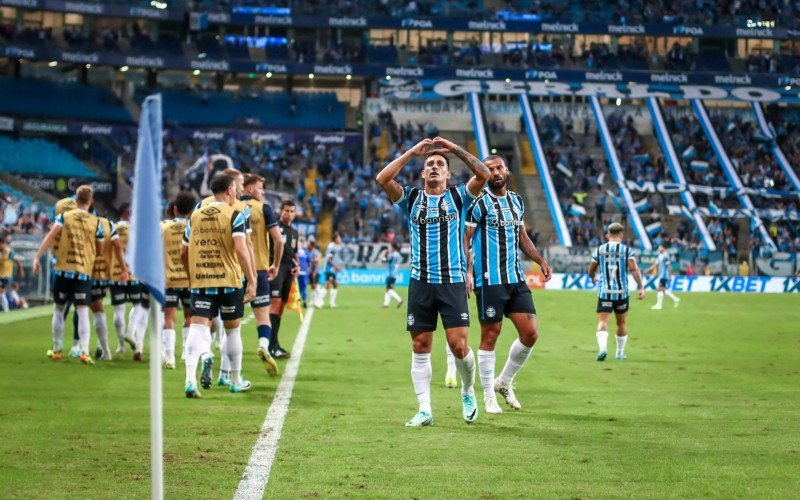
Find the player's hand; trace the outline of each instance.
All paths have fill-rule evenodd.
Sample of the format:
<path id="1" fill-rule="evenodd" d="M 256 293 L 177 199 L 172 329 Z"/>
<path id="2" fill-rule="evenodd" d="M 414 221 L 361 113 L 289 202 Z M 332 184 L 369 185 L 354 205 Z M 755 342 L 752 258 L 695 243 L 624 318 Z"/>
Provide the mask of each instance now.
<path id="1" fill-rule="evenodd" d="M 592 275 L 591 277 L 591 281 L 593 285 L 597 285 L 597 279 L 596 275 Z"/>
<path id="2" fill-rule="evenodd" d="M 41 265 L 39 259 L 34 259 L 33 263 L 32 268 L 34 275 L 39 275 L 41 271 Z"/>
<path id="3" fill-rule="evenodd" d="M 244 303 L 250 303 L 255 298 L 256 292 L 256 285 L 255 280 L 251 281 L 249 279 L 247 285 L 245 289 L 244 299 Z"/>
<path id="4" fill-rule="evenodd" d="M 294 277 L 298 276 L 300 272 L 300 270 L 299 266 L 298 266 L 291 268 L 291 275 Z"/>
<path id="5" fill-rule="evenodd" d="M 545 282 L 549 281 L 552 277 L 552 270 L 548 263 L 544 260 L 540 266 L 541 270 L 541 271 L 544 277 Z"/>
<path id="6" fill-rule="evenodd" d="M 278 270 L 275 264 L 274 264 L 269 267 L 267 271 L 269 279 L 271 280 L 275 278 L 276 275 L 277 277 L 278 271 Z"/>
<path id="7" fill-rule="evenodd" d="M 454 151 L 458 146 L 454 143 L 442 137 L 438 136 L 433 139 L 434 146 L 439 149 L 443 149 L 450 152 Z"/>
<path id="8" fill-rule="evenodd" d="M 469 299 L 471 295 L 471 293 L 473 289 L 474 283 L 473 275 L 470 271 L 466 275 L 466 290 L 467 298 Z"/>
<path id="9" fill-rule="evenodd" d="M 127 270 L 126 270 L 122 272 L 120 276 L 120 281 L 125 282 L 127 282 L 129 279 L 129 274 Z"/>
<path id="10" fill-rule="evenodd" d="M 644 288 L 642 288 L 638 290 L 638 292 L 637 296 L 639 300 L 643 300 L 645 297 L 645 292 Z"/>
<path id="11" fill-rule="evenodd" d="M 19 279 L 21 280 L 25 278 L 25 273 L 23 268 L 19 268 Z"/>
<path id="12" fill-rule="evenodd" d="M 432 140 L 428 138 L 422 140 L 410 148 L 409 151 L 412 155 L 417 156 L 424 156 L 430 153 L 428 150 L 432 148 L 433 144 Z"/>

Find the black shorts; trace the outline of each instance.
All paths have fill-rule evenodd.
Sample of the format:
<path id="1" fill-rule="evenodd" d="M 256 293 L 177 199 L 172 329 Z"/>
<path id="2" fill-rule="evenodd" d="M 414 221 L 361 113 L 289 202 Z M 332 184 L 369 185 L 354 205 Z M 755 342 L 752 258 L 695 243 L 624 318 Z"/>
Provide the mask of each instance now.
<path id="1" fill-rule="evenodd" d="M 275 278 L 269 282 L 270 296 L 273 300 L 279 298 L 284 302 L 288 301 L 289 295 L 294 278 L 291 274 L 290 269 L 281 268 Z"/>
<path id="2" fill-rule="evenodd" d="M 334 271 L 326 271 L 325 274 L 325 281 L 337 281 L 337 273 Z"/>
<path id="3" fill-rule="evenodd" d="M 491 323 L 502 322 L 504 316 L 514 313 L 521 313 L 536 314 L 531 292 L 529 288 L 525 282 L 511 284 L 487 285 L 476 288 L 475 293 L 480 323 Z"/>
<path id="4" fill-rule="evenodd" d="M 191 294 L 189 289 L 183 288 L 167 288 L 165 296 L 165 308 L 180 308 L 185 309 L 191 307 Z"/>
<path id="5" fill-rule="evenodd" d="M 318 284 L 319 276 L 319 275 L 318 271 L 314 270 L 315 271 L 309 271 L 308 275 L 309 277 L 309 283 L 313 286 Z"/>
<path id="6" fill-rule="evenodd" d="M 68 302 L 72 302 L 77 306 L 85 306 L 90 304 L 91 287 L 92 283 L 90 280 L 82 280 L 56 275 L 53 287 L 53 294 L 54 300 L 57 305 L 62 305 Z"/>
<path id="7" fill-rule="evenodd" d="M 139 303 L 145 307 L 149 307 L 149 290 L 142 284 L 135 284 L 127 283 L 125 284 L 113 284 L 109 287 L 111 294 L 111 302 L 113 306 L 124 304 L 127 302 L 134 304 Z"/>
<path id="8" fill-rule="evenodd" d="M 90 295 L 91 302 L 95 302 L 104 298 L 108 289 L 108 285 L 104 282 L 93 281 L 91 290 Z"/>
<path id="9" fill-rule="evenodd" d="M 0 278 L 0 288 L 5 289 L 5 288 L 8 284 L 10 282 L 10 278 L 2 277 L 4 278 Z"/>
<path id="10" fill-rule="evenodd" d="M 196 316 L 211 319 L 215 318 L 219 314 L 223 321 L 242 319 L 244 312 L 244 286 L 231 292 L 226 293 L 221 289 L 201 289 L 199 293 L 191 292 L 191 316 Z"/>
<path id="11" fill-rule="evenodd" d="M 270 303 L 270 283 L 269 276 L 267 271 L 257 271 L 256 296 L 251 303 L 253 309 L 269 307 Z"/>
<path id="12" fill-rule="evenodd" d="M 665 278 L 661 278 L 660 280 L 659 278 L 659 286 L 662 287 L 666 288 L 667 284 L 669 280 Z"/>
<path id="13" fill-rule="evenodd" d="M 413 332 L 424 331 L 422 332 L 435 331 L 437 327 L 438 316 L 441 316 L 443 325 L 445 329 L 470 325 L 465 283 L 429 284 L 412 278 L 409 283 L 407 314 L 407 330 Z"/>
<path id="14" fill-rule="evenodd" d="M 620 314 L 628 312 L 629 302 L 629 297 L 621 299 L 602 299 L 598 298 L 597 307 L 597 313 L 608 313 L 613 312 Z"/>
<path id="15" fill-rule="evenodd" d="M 396 282 L 396 278 L 391 276 L 386 278 L 386 287 L 391 289 Z"/>

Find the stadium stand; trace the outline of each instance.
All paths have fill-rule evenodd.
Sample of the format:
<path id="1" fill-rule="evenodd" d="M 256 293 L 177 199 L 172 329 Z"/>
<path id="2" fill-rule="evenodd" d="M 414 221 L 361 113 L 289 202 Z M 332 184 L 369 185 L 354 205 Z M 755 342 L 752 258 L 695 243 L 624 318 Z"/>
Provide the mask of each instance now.
<path id="1" fill-rule="evenodd" d="M 32 138 L 15 140 L 6 136 L 0 136 L 0 172 L 9 172 L 14 174 L 80 177 L 92 179 L 97 177 L 96 173 L 89 169 L 74 156 L 57 145 L 44 139 Z"/>

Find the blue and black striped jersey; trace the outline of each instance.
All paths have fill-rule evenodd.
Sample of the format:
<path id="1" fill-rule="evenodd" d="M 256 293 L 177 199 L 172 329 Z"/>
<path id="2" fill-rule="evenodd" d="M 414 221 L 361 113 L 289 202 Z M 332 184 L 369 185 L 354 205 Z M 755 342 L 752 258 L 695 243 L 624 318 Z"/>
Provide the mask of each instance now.
<path id="1" fill-rule="evenodd" d="M 657 271 L 659 279 L 669 279 L 670 275 L 670 265 L 671 261 L 668 252 L 660 253 L 657 257 Z"/>
<path id="2" fill-rule="evenodd" d="M 606 300 L 626 299 L 630 296 L 627 277 L 628 271 L 628 259 L 634 259 L 632 248 L 620 242 L 609 242 L 599 246 L 592 254 L 591 260 L 597 263 L 600 276 L 598 291 L 598 298 Z"/>
<path id="3" fill-rule="evenodd" d="M 499 197 L 486 190 L 472 203 L 467 213 L 466 225 L 475 227 L 472 243 L 475 286 L 523 283 L 525 279 L 522 267 L 520 244 L 520 233 L 525 225 L 523 219 L 525 208 L 522 198 L 516 193 L 509 191 L 505 196 Z"/>
<path id="4" fill-rule="evenodd" d="M 401 254 L 396 251 L 390 251 L 386 257 L 385 261 L 388 267 L 388 277 L 397 278 L 398 269 L 401 258 Z"/>
<path id="5" fill-rule="evenodd" d="M 465 282 L 466 262 L 463 246 L 464 218 L 466 209 L 475 197 L 467 191 L 466 184 L 449 187 L 441 195 L 429 195 L 421 188 L 407 186 L 403 188 L 402 197 L 395 202 L 406 210 L 411 238 L 411 278 L 430 284 L 457 283 Z"/>

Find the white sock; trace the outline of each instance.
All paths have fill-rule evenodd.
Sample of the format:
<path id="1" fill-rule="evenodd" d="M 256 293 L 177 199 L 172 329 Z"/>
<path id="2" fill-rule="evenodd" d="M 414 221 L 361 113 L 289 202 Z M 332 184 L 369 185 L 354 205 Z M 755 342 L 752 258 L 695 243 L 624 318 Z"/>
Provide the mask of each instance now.
<path id="1" fill-rule="evenodd" d="M 411 378 L 417 396 L 419 407 L 419 411 L 423 411 L 431 414 L 431 391 L 430 389 L 432 376 L 431 353 L 424 354 L 412 353 Z"/>
<path id="2" fill-rule="evenodd" d="M 461 377 L 462 382 L 461 395 L 474 395 L 475 367 L 475 359 L 472 351 L 470 348 L 467 354 L 463 359 L 456 358 L 455 361 L 456 367 Z"/>
<path id="3" fill-rule="evenodd" d="M 169 362 L 174 362 L 175 343 L 176 337 L 176 333 L 174 329 L 164 329 L 162 333 L 162 337 L 163 355 L 164 359 Z"/>
<path id="4" fill-rule="evenodd" d="M 125 335 L 126 326 L 125 319 L 125 303 L 113 306 L 114 312 L 113 316 L 113 320 L 115 328 L 115 332 L 117 337 L 119 346 L 124 347 L 125 343 L 124 339 Z"/>
<path id="5" fill-rule="evenodd" d="M 223 376 L 228 377 L 231 370 L 230 361 L 228 354 L 228 340 L 227 333 L 223 330 L 221 334 L 222 338 L 220 344 L 220 356 L 221 360 L 220 365 L 220 374 Z"/>
<path id="6" fill-rule="evenodd" d="M 105 311 L 94 312 L 94 325 L 98 340 L 99 345 L 103 352 L 104 356 L 110 355 L 110 351 L 108 343 L 108 329 Z"/>
<path id="7" fill-rule="evenodd" d="M 184 358 L 185 360 L 186 350 L 187 340 L 190 328 L 191 327 L 183 327 L 182 330 L 182 358 Z"/>
<path id="8" fill-rule="evenodd" d="M 84 306 L 80 307 L 76 307 L 76 313 L 78 316 L 78 331 L 80 346 L 83 354 L 89 354 L 90 337 L 91 331 L 89 315 L 89 308 Z"/>
<path id="9" fill-rule="evenodd" d="M 127 317 L 128 322 L 125 337 L 127 339 L 135 341 L 136 334 L 135 330 L 136 324 L 136 317 L 138 313 L 137 305 L 133 305 L 130 310 Z"/>
<path id="10" fill-rule="evenodd" d="M 385 293 L 384 298 L 383 306 L 386 307 L 389 305 L 390 301 L 390 291 L 387 290 Z"/>
<path id="11" fill-rule="evenodd" d="M 495 352 L 493 351 L 478 350 L 478 362 L 481 384 L 482 385 L 484 398 L 494 394 L 494 383 L 496 359 Z"/>
<path id="12" fill-rule="evenodd" d="M 148 324 L 149 316 L 149 309 L 137 304 L 139 311 L 136 317 L 137 322 L 135 331 L 136 333 L 135 341 L 137 348 L 137 352 L 143 352 L 144 346 L 144 342 Z M 157 325 L 152 325 L 156 328 L 157 328 Z"/>
<path id="13" fill-rule="evenodd" d="M 199 324 L 190 324 L 186 347 L 186 360 L 185 364 L 186 372 L 186 382 L 197 383 L 196 372 L 200 356 L 211 352 L 211 343 L 210 328 Z"/>
<path id="14" fill-rule="evenodd" d="M 327 289 L 325 288 L 320 288 L 318 294 L 318 301 L 321 305 L 322 304 L 327 293 Z"/>
<path id="15" fill-rule="evenodd" d="M 509 356 L 505 365 L 499 377 L 500 381 L 503 385 L 510 385 L 516 375 L 528 359 L 534 347 L 526 347 L 517 337 L 512 344 L 509 351 Z"/>
<path id="16" fill-rule="evenodd" d="M 657 301 L 656 305 L 657 307 L 661 307 L 663 302 L 664 296 L 664 292 L 662 291 L 658 291 L 657 294 Z"/>
<path id="17" fill-rule="evenodd" d="M 4 312 L 8 312 L 9 308 L 9 305 L 5 292 L 0 291 L 0 309 Z"/>
<path id="18" fill-rule="evenodd" d="M 388 292 L 391 298 L 393 298 L 395 300 L 399 303 L 403 302 L 401 297 L 394 289 L 390 289 Z M 388 306 L 388 301 L 387 304 Z"/>
<path id="19" fill-rule="evenodd" d="M 60 352 L 62 348 L 64 329 L 64 315 L 63 308 L 55 307 L 52 322 L 52 329 L 53 351 L 56 352 Z"/>
<path id="20" fill-rule="evenodd" d="M 617 335 L 616 338 L 617 350 L 617 354 L 620 355 L 624 354 L 624 351 L 627 339 L 627 334 L 622 336 Z"/>
<path id="21" fill-rule="evenodd" d="M 456 369 L 455 358 L 449 345 L 445 340 L 446 355 L 447 365 L 447 377 L 455 377 Z"/>
<path id="22" fill-rule="evenodd" d="M 336 304 L 336 298 L 338 293 L 338 289 L 333 288 L 335 289 L 331 289 L 330 294 L 329 304 L 332 306 Z"/>
<path id="23" fill-rule="evenodd" d="M 213 337 L 212 341 L 218 345 L 222 346 L 221 345 L 223 338 L 224 326 L 220 316 L 219 315 L 212 319 L 212 323 L 211 330 L 213 333 Z"/>
<path id="24" fill-rule="evenodd" d="M 608 331 L 596 331 L 596 335 L 598 346 L 600 351 L 607 351 L 607 347 Z"/>
<path id="25" fill-rule="evenodd" d="M 241 336 L 241 327 L 226 330 L 227 356 L 229 360 L 229 365 L 231 373 L 231 381 L 240 385 L 242 382 L 241 376 L 242 362 L 243 346 Z"/>
<path id="26" fill-rule="evenodd" d="M 664 293 L 671 299 L 675 302 L 681 301 L 680 300 L 680 299 L 670 291 L 668 290 L 667 289 Z"/>

